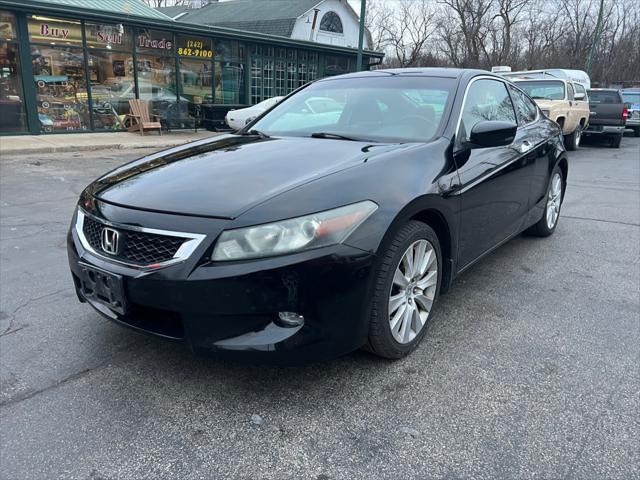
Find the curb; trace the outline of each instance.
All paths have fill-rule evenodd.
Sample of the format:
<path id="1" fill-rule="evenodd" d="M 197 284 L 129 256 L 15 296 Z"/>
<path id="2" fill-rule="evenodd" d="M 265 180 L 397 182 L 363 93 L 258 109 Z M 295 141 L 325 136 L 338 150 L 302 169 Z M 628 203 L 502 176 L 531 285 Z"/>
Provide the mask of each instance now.
<path id="1" fill-rule="evenodd" d="M 129 149 L 135 149 L 152 148 L 157 149 L 170 148 L 182 145 L 193 140 L 186 140 L 182 142 L 146 144 L 127 144 L 123 143 L 104 145 L 77 145 L 55 146 L 45 146 L 21 148 L 4 149 L 0 149 L 0 156 L 5 155 L 19 155 L 28 154 L 51 153 L 79 152 L 84 151 L 110 150 Z"/>

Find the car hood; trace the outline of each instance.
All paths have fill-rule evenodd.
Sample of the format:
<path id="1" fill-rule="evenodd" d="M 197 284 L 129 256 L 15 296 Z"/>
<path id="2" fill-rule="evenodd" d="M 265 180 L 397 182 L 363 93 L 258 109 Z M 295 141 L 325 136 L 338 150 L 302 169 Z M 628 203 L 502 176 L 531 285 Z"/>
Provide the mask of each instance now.
<path id="1" fill-rule="evenodd" d="M 252 207 L 286 191 L 327 175 L 365 163 L 374 156 L 403 146 L 396 144 L 373 144 L 351 141 L 292 137 L 263 139 L 251 136 L 226 135 L 172 149 L 129 163 L 101 177 L 88 187 L 87 193 L 96 198 L 116 205 L 151 211 L 221 218 L 235 218 Z"/>

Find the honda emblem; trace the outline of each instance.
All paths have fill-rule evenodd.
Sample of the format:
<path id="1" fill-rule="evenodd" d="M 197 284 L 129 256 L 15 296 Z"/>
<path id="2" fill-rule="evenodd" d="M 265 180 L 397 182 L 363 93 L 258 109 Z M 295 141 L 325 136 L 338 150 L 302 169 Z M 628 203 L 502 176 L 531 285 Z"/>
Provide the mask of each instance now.
<path id="1" fill-rule="evenodd" d="M 120 252 L 120 235 L 118 231 L 114 229 L 108 227 L 104 227 L 101 233 L 101 246 L 103 251 L 111 255 L 118 255 Z"/>

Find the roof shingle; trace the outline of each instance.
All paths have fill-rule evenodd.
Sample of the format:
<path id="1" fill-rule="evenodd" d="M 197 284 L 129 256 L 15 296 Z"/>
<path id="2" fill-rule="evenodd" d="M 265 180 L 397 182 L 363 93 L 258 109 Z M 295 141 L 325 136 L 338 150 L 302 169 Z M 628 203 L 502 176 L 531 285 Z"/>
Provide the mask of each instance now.
<path id="1" fill-rule="evenodd" d="M 294 27 L 296 19 L 315 7 L 322 0 L 235 0 L 226 2 L 214 2 L 202 8 L 190 10 L 184 15 L 178 18 L 178 21 L 186 23 L 217 26 L 281 36 L 290 37 Z"/>

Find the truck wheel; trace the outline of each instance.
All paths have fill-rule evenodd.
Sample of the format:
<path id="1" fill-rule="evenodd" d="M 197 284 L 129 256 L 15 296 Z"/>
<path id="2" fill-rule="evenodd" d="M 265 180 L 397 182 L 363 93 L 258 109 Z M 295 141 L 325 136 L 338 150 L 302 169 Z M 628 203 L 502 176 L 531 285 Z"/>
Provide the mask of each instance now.
<path id="1" fill-rule="evenodd" d="M 579 124 L 574 131 L 570 134 L 565 137 L 565 143 L 566 149 L 570 151 L 574 151 L 578 149 L 580 142 L 582 134 L 582 129 Z"/>
<path id="2" fill-rule="evenodd" d="M 624 134 L 621 134 L 617 136 L 611 138 L 611 140 L 610 144 L 611 148 L 620 148 L 621 143 L 623 135 Z"/>

